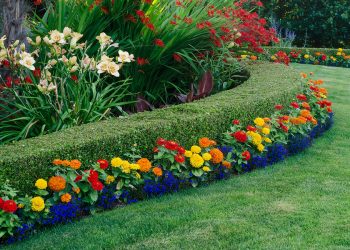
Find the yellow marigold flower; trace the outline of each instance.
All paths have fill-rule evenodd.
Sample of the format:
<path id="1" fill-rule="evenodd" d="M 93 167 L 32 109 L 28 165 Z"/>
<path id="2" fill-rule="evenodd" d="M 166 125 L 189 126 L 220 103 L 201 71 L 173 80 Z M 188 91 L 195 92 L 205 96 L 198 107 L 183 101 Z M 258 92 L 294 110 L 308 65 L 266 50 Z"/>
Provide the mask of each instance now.
<path id="1" fill-rule="evenodd" d="M 140 165 L 138 164 L 130 164 L 131 171 L 132 170 L 140 170 Z"/>
<path id="2" fill-rule="evenodd" d="M 184 155 L 186 155 L 184 156 L 189 158 L 193 155 L 192 151 L 190 151 L 186 150 Z"/>
<path id="3" fill-rule="evenodd" d="M 80 189 L 79 187 L 75 187 L 77 188 L 72 188 L 73 192 L 77 194 L 79 194 L 81 190 Z"/>
<path id="4" fill-rule="evenodd" d="M 69 165 L 71 168 L 76 170 L 80 168 L 82 164 L 79 160 L 71 160 Z"/>
<path id="5" fill-rule="evenodd" d="M 135 174 L 136 179 L 141 179 L 141 175 L 137 172 Z"/>
<path id="6" fill-rule="evenodd" d="M 18 208 L 20 209 L 24 208 L 24 204 L 18 204 Z"/>
<path id="7" fill-rule="evenodd" d="M 210 170 L 211 169 L 207 166 L 205 166 L 201 169 L 205 172 L 209 172 Z"/>
<path id="8" fill-rule="evenodd" d="M 277 57 L 273 55 L 272 57 L 271 55 L 271 59 L 274 61 L 277 60 Z"/>
<path id="9" fill-rule="evenodd" d="M 265 136 L 264 141 L 267 143 L 272 143 L 272 140 L 270 138 L 266 137 Z"/>
<path id="10" fill-rule="evenodd" d="M 258 145 L 261 144 L 262 140 L 262 139 L 261 135 L 255 132 L 251 131 L 250 130 L 247 134 L 252 138 L 252 142 L 254 145 Z"/>
<path id="11" fill-rule="evenodd" d="M 265 122 L 263 118 L 258 117 L 258 118 L 255 119 L 254 122 L 256 125 L 261 127 L 265 125 Z"/>
<path id="12" fill-rule="evenodd" d="M 309 59 L 310 56 L 307 54 L 305 54 L 304 57 L 305 59 Z"/>
<path id="13" fill-rule="evenodd" d="M 39 196 L 32 198 L 31 201 L 31 207 L 32 211 L 38 212 L 42 212 L 40 211 L 44 210 L 45 206 L 45 202 L 43 198 Z"/>
<path id="14" fill-rule="evenodd" d="M 343 48 L 338 48 L 338 52 L 343 52 Z"/>
<path id="15" fill-rule="evenodd" d="M 159 177 L 163 175 L 163 172 L 161 168 L 160 167 L 157 167 L 153 168 L 153 171 L 154 175 L 158 176 Z"/>
<path id="16" fill-rule="evenodd" d="M 61 201 L 61 202 L 65 203 L 69 203 L 71 200 L 72 196 L 68 193 L 61 195 L 60 199 Z"/>
<path id="17" fill-rule="evenodd" d="M 260 152 L 264 151 L 265 148 L 263 144 L 259 144 L 258 146 L 257 144 L 257 148 Z"/>
<path id="18" fill-rule="evenodd" d="M 201 168 L 204 163 L 204 159 L 198 154 L 195 153 L 191 156 L 190 161 L 191 165 L 196 168 Z"/>
<path id="19" fill-rule="evenodd" d="M 249 56 L 247 55 L 241 55 L 242 60 L 243 59 L 245 59 Z"/>
<path id="20" fill-rule="evenodd" d="M 201 152 L 201 148 L 199 146 L 195 145 L 194 144 L 191 148 L 191 152 L 198 154 Z"/>
<path id="21" fill-rule="evenodd" d="M 54 176 L 50 178 L 48 184 L 49 187 L 52 191 L 59 192 L 65 189 L 66 185 L 66 180 L 61 176 Z"/>
<path id="22" fill-rule="evenodd" d="M 108 185 L 114 182 L 115 181 L 115 177 L 111 175 L 108 175 L 105 182 L 107 183 L 105 184 L 109 184 Z"/>
<path id="23" fill-rule="evenodd" d="M 341 52 L 336 52 L 338 53 L 335 55 L 340 56 L 343 54 Z"/>
<path id="24" fill-rule="evenodd" d="M 123 160 L 121 158 L 117 157 L 115 159 L 114 157 L 111 161 L 112 168 L 113 167 L 120 167 L 122 164 Z"/>
<path id="25" fill-rule="evenodd" d="M 138 160 L 137 163 L 140 167 L 140 171 L 146 173 L 150 171 L 152 167 L 152 165 L 150 161 L 146 158 L 142 158 Z"/>
<path id="26" fill-rule="evenodd" d="M 43 179 L 38 179 L 35 184 L 35 186 L 39 189 L 43 190 L 47 188 L 47 181 Z"/>
<path id="27" fill-rule="evenodd" d="M 208 161 L 212 159 L 212 157 L 210 153 L 204 153 L 202 156 L 202 158 L 206 161 Z"/>
<path id="28" fill-rule="evenodd" d="M 123 162 L 122 160 L 121 169 L 122 167 L 122 172 L 125 173 L 129 174 L 131 172 L 130 163 L 128 161 L 124 160 Z"/>
<path id="29" fill-rule="evenodd" d="M 270 129 L 265 127 L 265 128 L 262 129 L 262 133 L 266 135 L 269 135 L 270 133 Z"/>
<path id="30" fill-rule="evenodd" d="M 213 149 L 211 149 L 210 152 L 209 152 L 212 157 L 211 161 L 213 162 L 211 163 L 217 164 L 223 161 L 224 156 L 222 152 L 219 149 L 215 148 Z"/>

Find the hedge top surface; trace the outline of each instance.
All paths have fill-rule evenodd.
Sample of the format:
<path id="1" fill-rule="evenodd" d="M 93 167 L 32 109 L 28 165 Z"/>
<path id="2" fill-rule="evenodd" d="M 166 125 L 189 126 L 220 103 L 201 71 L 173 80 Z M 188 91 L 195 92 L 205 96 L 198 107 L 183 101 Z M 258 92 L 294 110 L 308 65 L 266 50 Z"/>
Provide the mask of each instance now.
<path id="1" fill-rule="evenodd" d="M 292 89 L 296 87 L 298 76 L 296 71 L 290 68 L 288 69 L 283 65 L 272 64 L 268 63 L 259 63 L 246 66 L 251 73 L 250 79 L 241 85 L 231 90 L 225 91 L 195 102 L 177 105 L 166 108 L 148 112 L 139 113 L 125 117 L 114 118 L 99 122 L 92 123 L 70 128 L 65 130 L 33 138 L 23 140 L 5 145 L 0 145 L 0 168 L 3 162 L 10 160 L 32 156 L 40 155 L 49 151 L 59 151 L 68 146 L 77 147 L 89 141 L 94 141 L 108 137 L 114 137 L 118 134 L 124 134 L 141 126 L 150 125 L 174 120 L 180 120 L 184 113 L 188 118 L 193 115 L 214 112 L 226 106 L 232 106 L 232 100 L 238 105 L 248 103 L 248 98 L 254 98 L 254 95 L 264 96 L 274 94 L 279 91 Z"/>
<path id="2" fill-rule="evenodd" d="M 213 95 L 207 98 L 191 103 L 178 105 L 149 112 L 140 113 L 125 117 L 115 118 L 103 121 L 70 128 L 59 132 L 24 140 L 6 145 L 0 146 L 0 184 L 7 179 L 11 179 L 11 184 L 22 192 L 31 187 L 37 178 L 46 178 L 52 175 L 50 168 L 52 160 L 57 158 L 66 159 L 78 159 L 82 161 L 83 168 L 87 168 L 87 164 L 102 158 L 109 159 L 115 156 L 121 156 L 125 153 L 130 152 L 130 149 L 135 143 L 143 156 L 150 156 L 156 139 L 160 137 L 177 140 L 186 148 L 197 141 L 199 137 L 209 137 L 217 140 L 226 131 L 232 119 L 241 119 L 243 124 L 255 117 L 269 115 L 273 110 L 276 103 L 288 105 L 300 87 L 298 72 L 283 65 L 260 62 L 252 65 L 246 65 L 251 73 L 250 79 L 236 88 Z"/>

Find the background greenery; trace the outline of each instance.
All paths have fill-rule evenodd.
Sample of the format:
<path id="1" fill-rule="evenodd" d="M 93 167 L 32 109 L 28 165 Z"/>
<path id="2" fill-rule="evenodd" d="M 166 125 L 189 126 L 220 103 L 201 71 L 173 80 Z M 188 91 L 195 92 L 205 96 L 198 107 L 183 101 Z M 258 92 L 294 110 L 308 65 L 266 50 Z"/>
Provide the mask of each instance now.
<path id="1" fill-rule="evenodd" d="M 151 153 L 156 139 L 161 136 L 167 139 L 176 139 L 187 147 L 194 143 L 201 137 L 205 136 L 216 139 L 224 132 L 226 132 L 232 119 L 241 119 L 243 123 L 250 121 L 257 116 L 269 115 L 273 110 L 276 103 L 287 105 L 301 86 L 298 81 L 299 77 L 297 72 L 283 65 L 278 65 L 267 63 L 259 63 L 247 67 L 252 75 L 248 81 L 234 89 L 222 92 L 199 101 L 175 106 L 165 109 L 159 109 L 152 112 L 139 113 L 131 116 L 117 118 L 73 128 L 43 136 L 24 140 L 6 145 L 0 146 L 0 183 L 11 177 L 11 183 L 22 191 L 32 187 L 38 177 L 48 177 L 52 160 L 56 158 L 78 159 L 83 161 L 83 167 L 87 168 L 87 163 L 102 158 L 106 159 L 129 152 L 132 145 L 136 143 L 143 154 Z"/>
<path id="2" fill-rule="evenodd" d="M 330 93 L 330 99 L 334 101 L 335 119 L 335 127 L 320 138 L 316 140 L 314 145 L 306 151 L 265 170 L 257 171 L 201 188 L 182 191 L 176 194 L 141 202 L 133 205 L 94 215 L 75 223 L 56 227 L 37 234 L 24 242 L 8 247 L 8 249 L 37 249 L 38 245 L 47 249 L 108 249 L 117 247 L 121 249 L 200 249 L 204 247 L 210 249 L 348 249 L 350 245 L 350 199 L 350 189 L 348 160 L 350 156 L 349 140 L 348 111 L 350 107 L 348 81 L 350 74 L 348 69 L 300 65 L 296 65 L 298 71 L 314 71 L 316 77 L 326 80 L 326 86 Z"/>
<path id="3" fill-rule="evenodd" d="M 293 31 L 296 33 L 295 45 L 301 47 L 345 47 L 350 48 L 350 8 L 348 8 L 349 2 L 348 0 L 306 0 L 262 0 L 265 6 L 263 14 L 268 18 L 274 16 L 280 23 L 283 27 Z"/>

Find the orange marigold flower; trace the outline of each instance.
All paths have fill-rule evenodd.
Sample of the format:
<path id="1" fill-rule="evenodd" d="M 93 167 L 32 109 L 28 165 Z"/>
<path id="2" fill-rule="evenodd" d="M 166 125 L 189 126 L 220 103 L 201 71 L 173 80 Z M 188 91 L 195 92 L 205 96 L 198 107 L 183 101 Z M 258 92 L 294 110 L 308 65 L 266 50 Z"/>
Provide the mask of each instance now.
<path id="1" fill-rule="evenodd" d="M 66 180 L 61 176 L 54 176 L 50 178 L 48 184 L 49 187 L 52 191 L 59 192 L 65 189 L 66 185 Z"/>
<path id="2" fill-rule="evenodd" d="M 293 125 L 297 125 L 301 124 L 299 119 L 296 117 L 292 117 L 291 119 L 290 117 L 290 121 Z"/>
<path id="3" fill-rule="evenodd" d="M 66 167 L 70 166 L 70 161 L 66 160 L 63 160 L 62 162 L 62 166 Z"/>
<path id="4" fill-rule="evenodd" d="M 263 118 L 266 124 L 267 123 L 271 121 L 271 119 L 267 117 L 266 117 L 264 118 Z"/>
<path id="5" fill-rule="evenodd" d="M 142 158 L 138 160 L 137 163 L 140 167 L 140 171 L 143 172 L 149 172 L 152 166 L 151 162 L 146 158 Z"/>
<path id="6" fill-rule="evenodd" d="M 318 123 L 318 121 L 314 118 L 312 118 L 311 121 L 313 125 L 317 125 Z"/>
<path id="7" fill-rule="evenodd" d="M 325 95 L 329 94 L 328 93 L 327 89 L 323 88 L 321 88 L 320 87 L 319 92 Z"/>
<path id="8" fill-rule="evenodd" d="M 304 109 L 300 111 L 300 115 L 305 118 L 307 118 L 311 116 L 311 114 L 309 110 L 305 109 Z"/>
<path id="9" fill-rule="evenodd" d="M 307 119 L 304 117 L 300 116 L 296 119 L 299 119 L 301 125 L 302 124 L 306 124 L 307 123 Z"/>
<path id="10" fill-rule="evenodd" d="M 202 137 L 204 138 L 200 138 L 199 141 L 199 146 L 203 148 L 212 147 L 210 146 L 215 146 L 216 144 L 216 142 L 206 137 Z"/>
<path id="11" fill-rule="evenodd" d="M 227 161 L 223 161 L 222 164 L 225 168 L 229 169 L 233 167 L 232 166 L 231 163 Z"/>
<path id="12" fill-rule="evenodd" d="M 153 168 L 153 171 L 154 175 L 158 176 L 159 177 L 163 175 L 163 172 L 161 168 L 160 167 L 157 167 Z"/>
<path id="13" fill-rule="evenodd" d="M 303 78 L 307 78 L 307 74 L 305 73 L 301 73 L 301 77 Z"/>
<path id="14" fill-rule="evenodd" d="M 72 160 L 71 162 L 70 160 L 70 165 L 69 165 L 71 168 L 76 170 L 80 168 L 81 166 L 81 162 L 78 160 Z"/>
<path id="15" fill-rule="evenodd" d="M 79 187 L 75 187 L 77 188 L 72 188 L 73 192 L 77 194 L 79 194 L 81 190 L 80 189 Z"/>
<path id="16" fill-rule="evenodd" d="M 65 203 L 69 203 L 71 200 L 72 196 L 68 193 L 64 194 L 60 197 L 61 201 L 61 202 Z"/>
<path id="17" fill-rule="evenodd" d="M 317 81 L 316 79 L 315 84 L 320 85 L 324 83 L 324 81 L 320 79 L 318 80 Z"/>
<path id="18" fill-rule="evenodd" d="M 210 152 L 209 152 L 212 157 L 211 161 L 215 164 L 217 164 L 223 161 L 224 156 L 222 152 L 219 149 L 215 148 L 216 149 L 211 149 Z"/>
<path id="19" fill-rule="evenodd" d="M 302 105 L 302 107 L 309 110 L 310 109 L 310 105 L 306 102 L 303 102 Z"/>
<path id="20" fill-rule="evenodd" d="M 57 166 L 62 165 L 62 160 L 58 159 L 54 159 L 56 160 L 52 160 L 54 161 L 51 163 L 54 163 L 52 164 Z"/>

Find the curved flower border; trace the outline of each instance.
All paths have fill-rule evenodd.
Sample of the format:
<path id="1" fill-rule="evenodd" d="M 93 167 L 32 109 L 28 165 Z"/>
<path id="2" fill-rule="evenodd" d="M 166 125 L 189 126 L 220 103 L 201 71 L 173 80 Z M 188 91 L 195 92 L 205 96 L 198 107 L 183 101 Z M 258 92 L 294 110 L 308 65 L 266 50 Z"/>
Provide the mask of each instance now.
<path id="1" fill-rule="evenodd" d="M 196 187 L 210 182 L 271 165 L 303 150 L 311 145 L 313 139 L 319 136 L 333 125 L 333 117 L 332 104 L 327 98 L 327 90 L 321 87 L 324 81 L 311 79 L 312 73 L 308 74 L 302 73 L 302 91 L 288 107 L 277 104 L 274 113 L 269 117 L 262 118 L 257 116 L 249 126 L 243 126 L 239 120 L 233 120 L 230 129 L 222 135 L 221 147 L 215 141 L 205 137 L 199 138 L 198 143 L 187 150 L 175 141 L 159 138 L 156 142 L 153 159 L 142 158 L 136 144 L 127 155 L 115 157 L 110 160 L 100 159 L 89 167 L 85 166 L 83 171 L 81 161 L 56 159 L 52 163 L 52 176 L 48 179 L 41 178 L 36 181 L 34 190 L 23 197 L 18 196 L 16 192 L 7 181 L 0 190 L 0 244 L 8 244 L 23 239 L 36 228 L 55 224 L 68 222 L 76 218 L 93 213 L 100 210 L 107 209 L 190 187 Z"/>

